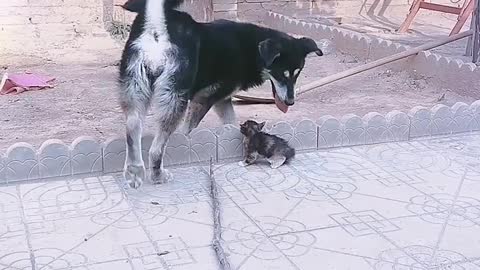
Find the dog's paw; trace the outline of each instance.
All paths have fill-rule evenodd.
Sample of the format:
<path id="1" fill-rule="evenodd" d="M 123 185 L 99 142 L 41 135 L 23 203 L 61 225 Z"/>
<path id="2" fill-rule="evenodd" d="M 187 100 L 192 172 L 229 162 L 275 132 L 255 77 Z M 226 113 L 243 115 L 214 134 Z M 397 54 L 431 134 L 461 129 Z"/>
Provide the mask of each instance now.
<path id="1" fill-rule="evenodd" d="M 165 169 L 162 169 L 156 172 L 152 171 L 151 178 L 152 183 L 156 185 L 159 184 L 163 184 L 169 182 L 173 180 L 173 176 L 171 172 Z"/>
<path id="2" fill-rule="evenodd" d="M 124 177 L 125 179 L 128 183 L 131 188 L 137 189 L 141 187 L 145 178 L 146 172 L 145 167 L 142 165 L 126 165 L 124 172 Z"/>
<path id="3" fill-rule="evenodd" d="M 249 163 L 248 165 L 245 161 L 241 161 L 237 163 L 239 164 L 238 165 L 242 167 L 245 167 L 249 165 Z"/>

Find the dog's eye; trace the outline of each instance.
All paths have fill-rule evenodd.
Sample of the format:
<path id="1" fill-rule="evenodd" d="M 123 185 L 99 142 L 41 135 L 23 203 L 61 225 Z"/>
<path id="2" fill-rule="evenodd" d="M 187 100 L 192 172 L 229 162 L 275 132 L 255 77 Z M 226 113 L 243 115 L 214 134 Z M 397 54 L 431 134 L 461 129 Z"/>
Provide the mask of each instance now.
<path id="1" fill-rule="evenodd" d="M 294 75 L 295 77 L 299 75 L 300 71 L 300 69 L 296 69 L 294 72 Z"/>
<path id="2" fill-rule="evenodd" d="M 287 69 L 285 72 L 284 70 L 284 76 L 288 78 L 290 73 L 289 72 Z"/>

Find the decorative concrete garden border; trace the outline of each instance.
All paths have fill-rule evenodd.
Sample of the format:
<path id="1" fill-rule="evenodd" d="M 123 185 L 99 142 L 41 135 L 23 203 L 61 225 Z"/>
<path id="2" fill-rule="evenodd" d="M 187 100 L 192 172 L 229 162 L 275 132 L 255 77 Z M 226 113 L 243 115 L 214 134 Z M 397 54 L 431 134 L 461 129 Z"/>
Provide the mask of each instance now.
<path id="1" fill-rule="evenodd" d="M 310 37 L 317 40 L 326 39 L 333 41 L 337 50 L 353 55 L 366 60 L 375 60 L 386 56 L 405 51 L 411 47 L 383 39 L 369 36 L 333 26 L 328 26 L 317 23 L 307 22 L 274 12 L 268 11 L 265 16 L 264 24 L 273 28 L 290 33 Z M 428 77 L 434 77 L 438 84 L 445 88 L 455 89 L 462 94 L 468 93 L 474 89 L 480 89 L 480 68 L 472 63 L 467 63 L 459 59 L 455 59 L 427 51 L 422 51 L 418 55 L 409 57 L 402 61 L 397 61 L 387 66 L 390 68 L 413 71 Z"/>
<path id="2" fill-rule="evenodd" d="M 385 115 L 374 112 L 369 113 L 362 117 L 350 114 L 338 119 L 331 116 L 324 116 L 317 121 L 303 120 L 292 123 L 278 122 L 267 126 L 268 132 L 279 135 L 289 141 L 299 152 L 340 147 L 401 141 L 405 141 L 420 137 L 480 131 L 480 100 L 470 105 L 463 103 L 456 103 L 452 108 L 442 105 L 437 105 L 430 109 L 422 107 L 414 107 L 408 114 L 398 111 L 393 111 Z M 37 150 L 29 144 L 23 142 L 12 145 L 4 155 L 0 155 L 0 183 L 5 183 L 74 175 L 122 172 L 125 158 L 125 138 L 113 138 L 102 143 L 88 137 L 79 137 L 70 146 L 58 140 L 48 140 Z M 242 136 L 237 126 L 224 126 L 214 129 L 196 129 L 188 136 L 176 133 L 170 138 L 165 159 L 168 166 L 207 163 L 212 156 L 217 162 L 239 160 L 243 157 Z M 148 153 L 153 137 L 148 135 L 143 138 L 142 145 L 144 160 L 147 160 Z"/>

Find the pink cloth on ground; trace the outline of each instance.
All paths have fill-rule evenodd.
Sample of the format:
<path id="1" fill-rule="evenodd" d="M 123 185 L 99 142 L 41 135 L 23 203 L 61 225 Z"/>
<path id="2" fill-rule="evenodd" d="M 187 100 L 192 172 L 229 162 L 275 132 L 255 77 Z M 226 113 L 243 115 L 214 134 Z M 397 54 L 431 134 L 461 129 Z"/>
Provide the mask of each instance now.
<path id="1" fill-rule="evenodd" d="M 35 74 L 25 73 L 27 74 L 9 74 L 5 83 L 0 89 L 0 94 L 8 94 L 14 92 L 18 94 L 25 91 L 31 90 L 35 90 L 47 88 L 51 88 L 54 86 L 50 83 L 56 79 L 52 77 Z"/>

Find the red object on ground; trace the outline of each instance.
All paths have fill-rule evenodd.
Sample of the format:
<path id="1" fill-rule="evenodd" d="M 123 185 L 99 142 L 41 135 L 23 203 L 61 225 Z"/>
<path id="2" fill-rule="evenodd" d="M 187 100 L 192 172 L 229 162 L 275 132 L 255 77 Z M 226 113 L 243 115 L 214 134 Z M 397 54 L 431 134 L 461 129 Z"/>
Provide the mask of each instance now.
<path id="1" fill-rule="evenodd" d="M 26 73 L 24 74 L 8 74 L 6 72 L 0 82 L 0 94 L 7 94 L 11 93 L 18 94 L 24 92 L 24 91 L 37 90 L 54 87 L 51 83 L 56 79 L 53 77 L 45 76 L 43 75 Z"/>

